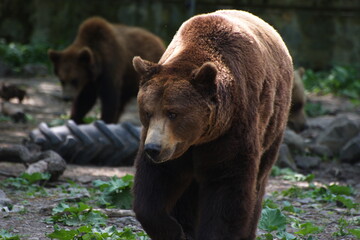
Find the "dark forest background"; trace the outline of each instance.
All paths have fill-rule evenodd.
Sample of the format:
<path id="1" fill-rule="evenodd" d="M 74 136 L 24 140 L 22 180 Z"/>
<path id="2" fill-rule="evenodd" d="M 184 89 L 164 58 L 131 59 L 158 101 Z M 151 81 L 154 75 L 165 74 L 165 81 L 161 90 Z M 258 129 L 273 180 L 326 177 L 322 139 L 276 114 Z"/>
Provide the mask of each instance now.
<path id="1" fill-rule="evenodd" d="M 360 0 L 354 0 L 205 0 L 170 0 L 164 1 L 134 0 L 9 0 L 0 0 L 0 39 L 8 43 L 13 42 L 25 44 L 43 44 L 60 49 L 71 43 L 75 36 L 79 24 L 85 19 L 91 16 L 101 16 L 112 22 L 116 22 L 143 27 L 162 37 L 168 44 L 182 22 L 196 14 L 210 12 L 219 9 L 239 9 L 249 11 L 259 16 L 274 26 L 283 37 L 294 59 L 295 65 L 320 70 L 326 69 L 335 65 L 359 65 L 360 61 Z"/>

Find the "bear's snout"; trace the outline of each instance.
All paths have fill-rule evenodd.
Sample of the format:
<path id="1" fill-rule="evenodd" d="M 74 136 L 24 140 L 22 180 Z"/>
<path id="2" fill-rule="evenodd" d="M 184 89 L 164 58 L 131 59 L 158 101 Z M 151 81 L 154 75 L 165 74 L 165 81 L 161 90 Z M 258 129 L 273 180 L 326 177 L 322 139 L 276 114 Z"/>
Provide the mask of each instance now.
<path id="1" fill-rule="evenodd" d="M 161 150 L 161 146 L 159 144 L 149 143 L 144 146 L 144 151 L 147 157 L 151 160 L 156 163 Z"/>

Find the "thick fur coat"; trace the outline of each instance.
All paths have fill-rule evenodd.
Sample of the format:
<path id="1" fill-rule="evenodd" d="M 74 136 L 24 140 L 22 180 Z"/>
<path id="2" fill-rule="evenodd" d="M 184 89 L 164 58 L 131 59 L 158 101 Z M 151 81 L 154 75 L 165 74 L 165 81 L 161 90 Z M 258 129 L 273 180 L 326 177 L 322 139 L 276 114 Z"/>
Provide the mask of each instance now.
<path id="1" fill-rule="evenodd" d="M 139 152 L 136 161 L 136 172 L 134 188 L 134 210 L 138 219 L 151 238 L 155 240 L 195 239 L 199 240 L 240 239 L 255 239 L 257 226 L 267 179 L 272 166 L 276 159 L 287 121 L 291 98 L 293 71 L 292 60 L 286 47 L 278 33 L 269 25 L 257 17 L 247 12 L 232 10 L 225 10 L 196 16 L 183 23 L 158 63 L 154 63 L 134 57 L 134 67 L 141 76 L 138 99 L 143 130 Z"/>

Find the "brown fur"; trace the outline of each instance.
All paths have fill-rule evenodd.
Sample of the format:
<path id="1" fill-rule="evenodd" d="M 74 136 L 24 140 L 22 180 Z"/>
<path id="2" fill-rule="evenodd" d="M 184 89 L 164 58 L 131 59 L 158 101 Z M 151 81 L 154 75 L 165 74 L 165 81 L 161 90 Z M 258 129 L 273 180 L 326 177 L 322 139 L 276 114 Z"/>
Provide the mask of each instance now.
<path id="1" fill-rule="evenodd" d="M 233 239 L 254 239 L 267 179 L 270 170 L 277 157 L 278 150 L 286 123 L 290 105 L 293 69 L 291 58 L 285 45 L 275 30 L 259 18 L 243 11 L 227 10 L 203 15 L 195 16 L 183 24 L 175 36 L 158 64 L 149 62 L 137 57 L 133 60 L 135 69 L 142 75 L 138 97 L 141 119 L 143 126 L 142 138 L 136 164 L 137 168 L 134 187 L 134 210 L 137 217 L 150 237 L 155 240 L 190 239 L 204 240 Z"/>
<path id="2" fill-rule="evenodd" d="M 26 91 L 17 86 L 12 84 L 3 83 L 1 84 L 0 85 L 0 98 L 4 99 L 4 100 L 8 101 L 13 98 L 17 98 L 19 103 L 23 103 L 22 102 L 26 95 Z"/>
<path id="3" fill-rule="evenodd" d="M 63 51 L 59 51 L 49 50 L 49 56 L 54 65 L 55 74 L 58 76 L 62 85 L 64 99 L 69 100 L 74 100 L 73 106 L 71 112 L 71 118 L 79 123 L 95 103 L 97 96 L 101 101 L 101 119 L 108 123 L 116 123 L 125 105 L 131 97 L 136 96 L 138 88 L 138 76 L 134 70 L 132 64 L 132 58 L 135 56 L 141 56 L 146 59 L 152 61 L 158 61 L 165 49 L 161 40 L 154 35 L 143 29 L 134 27 L 129 27 L 124 25 L 112 24 L 99 17 L 92 17 L 83 22 L 79 29 L 78 34 L 74 42 Z"/>
<path id="4" fill-rule="evenodd" d="M 306 128 L 306 116 L 304 108 L 306 103 L 306 98 L 304 86 L 302 81 L 302 77 L 304 73 L 305 70 L 302 68 L 300 68 L 294 71 L 294 80 L 292 92 L 292 98 L 290 112 L 288 122 L 288 126 L 292 129 L 297 132 L 300 132 Z"/>

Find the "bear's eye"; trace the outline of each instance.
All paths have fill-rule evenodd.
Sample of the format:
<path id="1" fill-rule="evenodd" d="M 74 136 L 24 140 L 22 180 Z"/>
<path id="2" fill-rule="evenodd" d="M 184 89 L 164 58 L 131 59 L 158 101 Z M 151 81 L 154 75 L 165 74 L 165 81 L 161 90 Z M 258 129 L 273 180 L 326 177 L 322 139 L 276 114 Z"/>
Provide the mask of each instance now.
<path id="1" fill-rule="evenodd" d="M 150 112 L 145 112 L 145 114 L 146 118 L 150 119 L 152 115 Z"/>
<path id="2" fill-rule="evenodd" d="M 177 116 L 177 114 L 173 112 L 169 112 L 171 111 L 167 112 L 167 114 L 166 114 L 168 118 L 172 120 L 176 118 Z"/>

